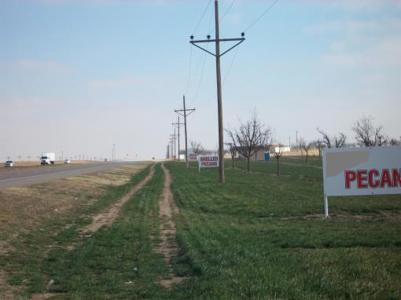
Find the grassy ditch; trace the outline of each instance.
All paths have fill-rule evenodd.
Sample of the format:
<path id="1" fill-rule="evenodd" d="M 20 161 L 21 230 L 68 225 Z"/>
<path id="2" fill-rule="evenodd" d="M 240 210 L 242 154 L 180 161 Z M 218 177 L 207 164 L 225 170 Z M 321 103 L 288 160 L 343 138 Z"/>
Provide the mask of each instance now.
<path id="1" fill-rule="evenodd" d="M 102 228 L 70 252 L 63 249 L 56 249 L 50 252 L 48 257 L 42 266 L 42 270 L 49 280 L 54 280 L 54 284 L 46 292 L 54 293 L 57 299 L 134 299 L 153 298 L 161 295 L 163 291 L 158 285 L 157 280 L 167 274 L 167 269 L 161 255 L 154 250 L 159 242 L 159 208 L 158 203 L 163 184 L 163 177 L 159 166 L 156 166 L 155 175 L 147 185 L 143 188 L 128 202 L 124 205 L 120 216 L 110 228 Z M 44 292 L 43 288 L 32 292 Z"/>
<path id="2" fill-rule="evenodd" d="M 177 236 L 183 255 L 179 260 L 185 260 L 191 267 L 192 278 L 174 292 L 177 298 L 230 299 L 252 298 L 257 299 L 275 298 L 286 299 L 324 299 L 328 298 L 345 299 L 353 298 L 364 299 L 401 299 L 401 197 L 359 197 L 330 199 L 332 218 L 325 221 L 322 217 L 322 173 L 317 162 L 305 165 L 301 160 L 289 161 L 283 160 L 282 177 L 275 176 L 275 162 L 253 162 L 250 175 L 241 169 L 226 168 L 227 183 L 223 186 L 217 183 L 217 170 L 204 170 L 199 174 L 196 168 L 186 169 L 183 164 L 168 164 L 174 178 L 173 189 L 176 202 L 182 212 L 177 221 Z"/>
<path id="3" fill-rule="evenodd" d="M 0 256 L 0 268 L 4 270 L 8 276 L 8 284 L 20 293 L 21 297 L 27 297 L 32 293 L 38 291 L 42 291 L 48 282 L 48 277 L 43 269 L 43 261 L 52 253 L 57 249 L 63 249 L 69 244 L 77 240 L 79 229 L 88 224 L 91 220 L 91 215 L 95 214 L 104 209 L 128 192 L 132 187 L 143 179 L 149 172 L 149 167 L 132 176 L 127 183 L 117 186 L 110 186 L 104 189 L 98 199 L 84 205 L 78 206 L 52 218 L 46 220 L 42 220 L 40 226 L 35 226 L 33 230 L 25 230 L 15 239 L 9 242 L 12 250 L 5 254 Z"/>

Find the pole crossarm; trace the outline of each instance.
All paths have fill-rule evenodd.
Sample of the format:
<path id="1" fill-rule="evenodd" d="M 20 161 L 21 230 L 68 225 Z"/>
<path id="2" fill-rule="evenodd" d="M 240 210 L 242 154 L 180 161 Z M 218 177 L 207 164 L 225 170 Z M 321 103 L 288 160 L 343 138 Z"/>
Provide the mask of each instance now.
<path id="1" fill-rule="evenodd" d="M 185 133 L 185 159 L 187 168 L 189 168 L 188 151 L 188 143 L 187 124 L 187 117 L 192 113 L 196 111 L 196 109 L 194 108 L 189 109 L 186 107 L 185 94 L 183 97 L 183 109 L 178 109 L 173 111 L 176 113 L 180 116 L 184 117 L 184 123 L 181 123 L 182 124 L 184 125 Z M 179 126 L 180 122 L 178 118 L 178 131 L 179 133 L 180 124 Z M 178 138 L 180 138 L 180 135 L 178 135 Z M 177 147 L 180 148 L 180 146 Z"/>
<path id="2" fill-rule="evenodd" d="M 188 116 L 197 110 L 195 109 L 186 109 L 186 116 Z M 183 110 L 175 110 L 176 113 L 184 117 L 185 111 Z M 184 112 L 184 114 L 181 113 Z"/>
<path id="3" fill-rule="evenodd" d="M 233 42 L 233 41 L 237 42 L 236 44 L 231 47 L 227 50 L 220 54 L 219 57 L 221 57 L 238 46 L 245 41 L 245 38 L 227 38 L 223 39 L 217 39 L 197 40 L 191 40 L 190 43 L 200 49 L 212 55 L 213 56 L 217 57 L 218 56 L 214 53 L 204 48 L 197 44 L 207 43 L 226 42 Z"/>
<path id="4" fill-rule="evenodd" d="M 220 29 L 219 6 L 219 0 L 214 0 L 215 12 L 215 38 L 212 40 L 210 35 L 207 35 L 207 39 L 199 40 L 195 40 L 193 35 L 190 36 L 190 43 L 203 51 L 215 57 L 216 63 L 216 74 L 217 96 L 218 127 L 219 147 L 219 181 L 224 184 L 225 180 L 224 169 L 224 136 L 223 117 L 222 92 L 221 69 L 221 57 L 238 46 L 245 41 L 245 32 L 241 33 L 241 38 L 220 38 Z M 227 50 L 222 52 L 220 46 L 220 44 L 224 42 L 234 42 L 234 45 Z M 201 46 L 202 44 L 206 44 L 209 43 L 215 43 L 215 51 L 213 52 Z"/>

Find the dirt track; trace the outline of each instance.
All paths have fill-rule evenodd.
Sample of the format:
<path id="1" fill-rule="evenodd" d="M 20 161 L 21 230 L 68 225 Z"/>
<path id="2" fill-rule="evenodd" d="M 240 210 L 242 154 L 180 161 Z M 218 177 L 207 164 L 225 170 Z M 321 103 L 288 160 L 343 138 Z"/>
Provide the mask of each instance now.
<path id="1" fill-rule="evenodd" d="M 159 215 L 161 220 L 160 223 L 160 236 L 161 242 L 159 246 L 159 251 L 163 256 L 166 264 L 169 270 L 169 278 L 160 280 L 160 285 L 166 288 L 170 288 L 176 284 L 180 283 L 186 279 L 185 277 L 180 277 L 175 275 L 172 268 L 172 259 L 178 255 L 178 246 L 176 240 L 176 226 L 174 220 L 174 215 L 178 214 L 179 210 L 174 201 L 171 187 L 172 179 L 170 173 L 164 165 L 164 164 L 161 165 L 165 178 L 163 191 L 160 200 L 160 206 Z"/>
<path id="2" fill-rule="evenodd" d="M 87 226 L 81 231 L 83 235 L 90 234 L 95 232 L 103 226 L 109 226 L 113 224 L 119 213 L 122 207 L 126 202 L 130 200 L 132 196 L 145 186 L 148 181 L 153 177 L 154 173 L 154 164 L 149 173 L 142 181 L 137 184 L 125 195 L 110 207 L 108 209 L 93 217 L 92 223 Z"/>

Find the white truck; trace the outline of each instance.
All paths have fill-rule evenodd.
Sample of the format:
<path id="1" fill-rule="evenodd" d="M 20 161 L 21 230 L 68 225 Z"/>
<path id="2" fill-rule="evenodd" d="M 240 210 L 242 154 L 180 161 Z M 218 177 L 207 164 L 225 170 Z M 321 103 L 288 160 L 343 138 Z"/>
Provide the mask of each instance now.
<path id="1" fill-rule="evenodd" d="M 43 153 L 41 156 L 41 165 L 53 165 L 55 162 L 55 153 Z"/>

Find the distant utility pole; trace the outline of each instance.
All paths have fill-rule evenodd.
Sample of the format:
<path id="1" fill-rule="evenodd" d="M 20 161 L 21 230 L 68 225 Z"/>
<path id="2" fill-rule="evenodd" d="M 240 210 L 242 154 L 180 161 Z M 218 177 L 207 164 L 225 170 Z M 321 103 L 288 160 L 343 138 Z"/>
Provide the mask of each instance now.
<path id="1" fill-rule="evenodd" d="M 187 130 L 187 116 L 188 116 L 195 111 L 195 108 L 187 109 L 186 107 L 186 103 L 185 94 L 183 97 L 183 109 L 179 110 L 175 110 L 175 112 L 184 117 L 184 121 L 185 137 L 185 157 L 187 169 L 189 166 L 188 153 L 188 149 Z"/>
<path id="2" fill-rule="evenodd" d="M 175 147 L 175 127 L 174 130 L 174 134 L 172 134 L 170 135 L 171 151 L 171 156 L 174 161 L 175 155 L 175 150 L 176 152 Z"/>
<path id="3" fill-rule="evenodd" d="M 177 144 L 178 148 L 177 150 L 178 154 L 178 159 L 180 162 L 180 129 L 183 124 L 183 123 L 180 122 L 180 116 L 178 116 L 178 118 L 177 123 L 172 123 L 173 126 L 177 126 L 178 132 L 178 146 Z"/>
<path id="4" fill-rule="evenodd" d="M 116 154 L 116 146 L 117 145 L 113 144 L 112 153 L 112 159 L 110 160 L 114 161 L 116 157 L 115 158 Z"/>
<path id="5" fill-rule="evenodd" d="M 217 90 L 218 112 L 218 122 L 219 144 L 219 172 L 220 182 L 223 183 L 225 182 L 224 169 L 224 139 L 223 116 L 222 98 L 221 75 L 221 57 L 245 41 L 244 33 L 241 34 L 241 38 L 232 38 L 220 39 L 219 15 L 219 11 L 218 0 L 215 0 L 215 39 L 211 39 L 210 35 L 208 35 L 206 40 L 194 40 L 194 36 L 189 37 L 191 38 L 190 43 L 204 51 L 216 57 L 216 68 Z M 220 47 L 220 42 L 235 42 L 235 44 L 221 54 Z M 215 43 L 215 51 L 214 53 L 200 46 L 203 43 Z"/>

